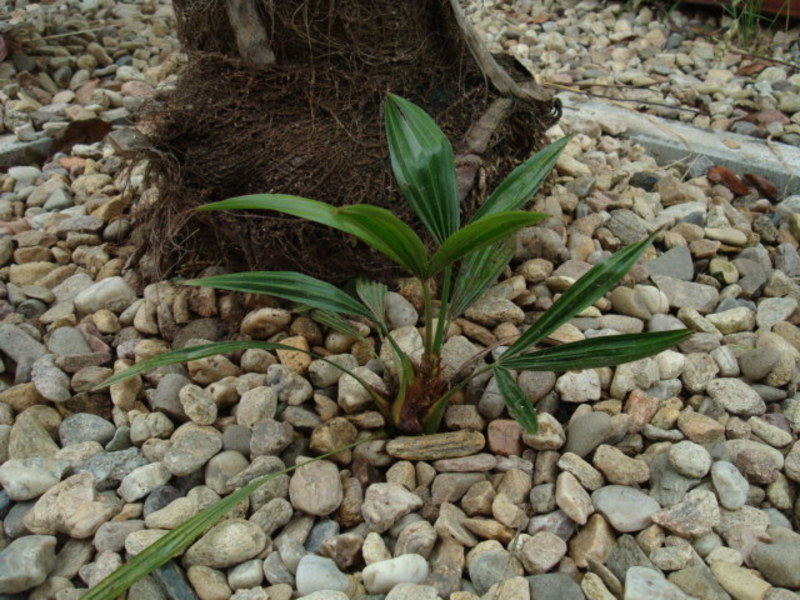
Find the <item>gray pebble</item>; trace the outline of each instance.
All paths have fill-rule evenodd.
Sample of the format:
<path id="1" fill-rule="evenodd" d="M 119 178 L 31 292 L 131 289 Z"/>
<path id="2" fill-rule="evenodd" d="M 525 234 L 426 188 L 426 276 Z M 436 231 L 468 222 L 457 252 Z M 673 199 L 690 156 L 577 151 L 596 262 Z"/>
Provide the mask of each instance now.
<path id="1" fill-rule="evenodd" d="M 59 427 L 59 436 L 62 446 L 67 446 L 87 441 L 96 441 L 102 445 L 108 442 L 113 436 L 116 429 L 113 424 L 99 416 L 87 413 L 76 413 L 63 420 Z"/>
<path id="2" fill-rule="evenodd" d="M 592 412 L 572 419 L 569 424 L 567 432 L 567 439 L 565 450 L 583 458 L 608 439 L 615 429 L 612 419 L 606 412 Z"/>
<path id="3" fill-rule="evenodd" d="M 11 542 L 0 554 L 0 593 L 7 594 L 13 594 L 34 588 L 44 582 L 48 574 L 55 566 L 55 554 L 56 538 L 48 535 L 32 535 L 19 538 Z"/>

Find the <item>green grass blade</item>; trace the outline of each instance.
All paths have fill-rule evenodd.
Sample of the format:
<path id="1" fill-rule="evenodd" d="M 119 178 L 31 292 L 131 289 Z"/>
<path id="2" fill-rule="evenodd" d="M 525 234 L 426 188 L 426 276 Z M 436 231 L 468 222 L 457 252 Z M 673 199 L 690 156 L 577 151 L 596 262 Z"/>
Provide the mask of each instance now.
<path id="1" fill-rule="evenodd" d="M 513 240 L 509 239 L 502 242 L 471 253 L 463 260 L 455 282 L 448 314 L 450 320 L 459 317 L 472 304 L 495 283 L 505 267 L 513 256 L 514 252 Z"/>
<path id="2" fill-rule="evenodd" d="M 651 243 L 655 234 L 640 242 L 630 245 L 592 268 L 556 300 L 553 305 L 512 344 L 499 360 L 505 366 L 508 359 L 524 352 L 600 298 L 622 278 Z"/>
<path id="3" fill-rule="evenodd" d="M 309 306 L 314 308 L 331 312 L 362 316 L 370 318 L 370 312 L 354 298 L 331 284 L 301 273 L 285 271 L 258 271 L 227 274 L 185 281 L 184 285 L 202 286 L 235 291 L 270 295 Z"/>
<path id="4" fill-rule="evenodd" d="M 410 272 L 417 277 L 424 278 L 428 270 L 428 259 L 423 242 L 411 228 L 389 211 L 380 207 L 366 204 L 360 204 L 343 207 L 338 211 L 338 217 L 351 228 L 354 235 Z"/>
<path id="5" fill-rule="evenodd" d="M 386 302 L 388 293 L 388 289 L 386 285 L 360 277 L 356 281 L 356 293 L 361 300 L 371 313 L 373 319 L 384 331 L 388 331 L 388 324 L 386 318 Z"/>
<path id="6" fill-rule="evenodd" d="M 450 142 L 427 113 L 409 101 L 388 93 L 385 104 L 385 125 L 393 172 L 402 191 L 410 205 L 437 242 L 441 243 L 459 228 L 460 218 L 460 205 L 458 197 L 453 151 Z"/>
<path id="7" fill-rule="evenodd" d="M 612 366 L 641 359 L 662 352 L 687 339 L 692 332 L 685 329 L 671 331 L 603 336 L 547 348 L 528 354 L 522 354 L 501 362 L 508 369 L 544 371 L 567 371 Z"/>
<path id="8" fill-rule="evenodd" d="M 184 551 L 199 537 L 218 522 L 231 510 L 266 482 L 279 476 L 293 471 L 300 467 L 329 457 L 343 451 L 375 439 L 380 436 L 372 436 L 274 473 L 268 474 L 254 480 L 204 510 L 146 548 L 141 552 L 122 565 L 82 596 L 82 600 L 109 600 L 118 597 L 137 581 Z"/>
<path id="9" fill-rule="evenodd" d="M 527 395 L 511 376 L 507 369 L 501 368 L 494 368 L 493 372 L 510 415 L 522 426 L 526 433 L 533 435 L 538 431 L 538 420 L 536 411 Z"/>
<path id="10" fill-rule="evenodd" d="M 509 211 L 490 215 L 467 225 L 447 238 L 430 260 L 429 271 L 429 276 L 433 276 L 446 267 L 463 258 L 469 253 L 480 249 L 512 236 L 514 232 L 524 227 L 532 225 L 548 217 L 546 214 L 520 211 Z"/>
<path id="11" fill-rule="evenodd" d="M 550 144 L 512 171 L 490 196 L 478 209 L 472 217 L 473 222 L 490 214 L 512 210 L 521 209 L 534 195 L 555 164 L 558 157 L 572 136 L 567 136 Z"/>
<path id="12" fill-rule="evenodd" d="M 339 229 L 342 228 L 336 217 L 336 207 L 326 203 L 297 196 L 282 194 L 255 194 L 236 197 L 217 202 L 207 204 L 194 209 L 199 212 L 226 210 L 270 210 L 298 217 Z"/>

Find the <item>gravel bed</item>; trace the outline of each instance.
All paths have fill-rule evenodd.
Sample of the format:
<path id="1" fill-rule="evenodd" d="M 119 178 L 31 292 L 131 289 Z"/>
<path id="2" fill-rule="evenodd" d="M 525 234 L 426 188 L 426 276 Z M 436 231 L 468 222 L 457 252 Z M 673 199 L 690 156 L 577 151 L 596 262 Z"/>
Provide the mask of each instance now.
<path id="1" fill-rule="evenodd" d="M 342 600 L 518 600 L 797 599 L 800 588 L 800 394 L 800 253 L 800 196 L 785 196 L 765 182 L 700 164 L 659 166 L 644 150 L 605 126 L 569 113 L 550 134 L 575 134 L 557 164 L 550 188 L 531 205 L 552 218 L 519 234 L 516 255 L 499 284 L 452 326 L 446 346 L 445 367 L 460 365 L 464 356 L 521 331 L 592 264 L 653 231 L 660 232 L 653 247 L 617 288 L 553 335 L 558 341 L 687 327 L 696 333 L 676 349 L 620 367 L 561 373 L 522 373 L 517 380 L 540 411 L 540 431 L 530 437 L 508 416 L 493 380 L 477 382 L 446 412 L 444 432 L 435 436 L 373 441 L 269 482 L 179 557 L 134 586 L 131 599 Z M 170 86 L 181 63 L 170 4 L 60 0 L 38 6 L 18 0 L 6 23 L 25 24 L 30 40 L 0 65 L 0 166 L 0 235 L 0 594 L 3 598 L 72 600 L 178 524 L 254 478 L 374 434 L 385 422 L 353 379 L 302 353 L 249 350 L 153 371 L 97 393 L 93 386 L 132 363 L 187 344 L 239 335 L 313 349 L 380 383 L 369 343 L 337 334 L 273 302 L 163 282 L 144 287 L 130 257 L 131 204 L 156 198 L 142 183 L 142 165 L 128 172 L 113 143 L 84 138 L 36 166 L 26 166 L 53 152 L 56 136 L 71 128 L 91 138 L 90 119 L 111 122 L 121 136 L 132 111 L 161 86 Z M 771 36 L 773 63 L 747 70 L 754 60 L 696 31 L 717 19 L 673 12 L 669 23 L 655 9 L 585 1 L 562 8 L 551 2 L 470 2 L 468 13 L 491 44 L 533 64 L 547 81 L 649 102 L 656 113 L 797 145 L 800 134 L 799 79 L 785 63 L 798 60 L 797 28 Z M 387 308 L 400 345 L 418 345 L 418 297 L 402 285 Z"/>
<path id="2" fill-rule="evenodd" d="M 800 145 L 800 48 L 797 29 L 778 27 L 776 33 L 762 32 L 745 49 L 738 45 L 738 38 L 724 35 L 733 25 L 731 19 L 717 14 L 671 11 L 667 17 L 664 7 L 585 0 L 574 2 L 519 0 L 512 2 L 486 0 L 470 2 L 468 10 L 472 21 L 494 52 L 507 51 L 544 81 L 623 102 L 627 106 L 661 116 L 691 122 L 700 127 L 732 131 L 761 138 L 777 139 L 787 144 Z"/>

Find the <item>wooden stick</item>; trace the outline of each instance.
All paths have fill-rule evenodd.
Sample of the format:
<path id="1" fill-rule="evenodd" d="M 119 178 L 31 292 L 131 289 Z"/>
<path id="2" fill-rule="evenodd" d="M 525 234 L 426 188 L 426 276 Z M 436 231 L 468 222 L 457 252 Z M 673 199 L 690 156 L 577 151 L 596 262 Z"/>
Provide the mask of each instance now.
<path id="1" fill-rule="evenodd" d="M 241 58 L 246 62 L 255 67 L 262 67 L 276 63 L 275 55 L 269 44 L 269 39 L 257 12 L 255 0 L 225 0 L 226 9 L 231 26 L 235 33 L 238 50 Z"/>

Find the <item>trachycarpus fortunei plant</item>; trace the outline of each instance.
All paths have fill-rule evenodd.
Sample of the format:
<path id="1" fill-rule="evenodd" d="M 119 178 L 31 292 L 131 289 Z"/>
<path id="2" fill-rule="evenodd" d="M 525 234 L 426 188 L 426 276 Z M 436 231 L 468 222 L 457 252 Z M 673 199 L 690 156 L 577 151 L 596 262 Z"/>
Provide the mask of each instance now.
<path id="1" fill-rule="evenodd" d="M 480 207 L 467 224 L 462 227 L 453 154 L 450 143 L 428 115 L 415 105 L 390 94 L 385 103 L 386 130 L 394 174 L 408 202 L 432 237 L 435 250 L 430 256 L 420 236 L 386 209 L 368 205 L 338 207 L 304 198 L 278 194 L 261 194 L 230 199 L 200 207 L 200 211 L 246 209 L 270 210 L 300 217 L 347 232 L 382 253 L 419 280 L 423 299 L 423 354 L 416 364 L 403 352 L 392 336 L 386 316 L 387 286 L 364 279 L 356 280 L 353 295 L 328 283 L 296 272 L 252 272 L 220 275 L 183 283 L 274 296 L 291 302 L 330 327 L 359 336 L 349 318 L 369 322 L 384 344 L 389 344 L 394 368 L 386 370 L 389 395 L 334 362 L 329 363 L 354 377 L 368 391 L 394 431 L 405 433 L 432 433 L 438 429 L 449 400 L 472 379 L 489 371 L 495 377 L 508 409 L 529 434 L 537 429 L 536 411 L 512 373 L 521 370 L 563 371 L 610 366 L 656 354 L 682 341 L 690 333 L 685 330 L 600 337 L 535 350 L 537 344 L 609 291 L 627 272 L 651 242 L 653 236 L 620 251 L 585 274 L 511 344 L 458 380 L 447 380 L 442 373 L 441 356 L 447 326 L 490 288 L 512 256 L 513 233 L 548 216 L 522 210 L 553 166 L 568 138 L 554 142 L 514 170 Z M 198 537 L 265 482 L 281 473 L 274 473 L 255 480 L 196 515 L 128 561 L 85 595 L 88 600 L 113 599 L 137 580 L 185 550 Z M 104 387 L 153 368 L 251 348 L 299 350 L 285 344 L 249 340 L 213 343 L 182 349 L 145 360 L 110 377 Z M 367 438 L 312 460 L 317 460 L 372 439 Z M 485 350 L 463 366 L 468 367 L 490 353 Z M 438 306 L 434 303 L 434 280 L 441 290 Z M 282 473 L 303 466 L 294 464 Z"/>
<path id="2" fill-rule="evenodd" d="M 356 334 L 348 318 L 358 318 L 371 324 L 383 343 L 391 347 L 393 369 L 386 369 L 389 394 L 380 391 L 337 364 L 366 388 L 394 431 L 412 434 L 436 432 L 450 399 L 474 377 L 491 370 L 510 413 L 529 432 L 536 432 L 536 412 L 512 373 L 521 370 L 562 371 L 610 366 L 646 357 L 667 349 L 687 337 L 685 330 L 601 337 L 535 350 L 537 344 L 605 294 L 621 279 L 651 242 L 652 236 L 628 247 L 591 269 L 555 301 L 552 306 L 490 362 L 474 369 L 457 381 L 449 381 L 442 375 L 441 358 L 447 327 L 492 285 L 512 256 L 513 233 L 548 217 L 544 214 L 520 210 L 533 196 L 569 138 L 556 141 L 515 169 L 478 209 L 467 224 L 462 227 L 452 145 L 433 121 L 419 106 L 391 94 L 385 102 L 385 122 L 392 168 L 403 194 L 431 236 L 435 250 L 429 254 L 423 241 L 410 227 L 385 208 L 364 204 L 337 207 L 316 200 L 280 194 L 262 194 L 239 197 L 202 206 L 199 211 L 246 209 L 269 210 L 296 216 L 347 232 L 378 251 L 419 280 L 422 292 L 423 354 L 417 363 L 403 352 L 391 334 L 385 311 L 388 286 L 361 278 L 355 282 L 353 295 L 328 283 L 297 272 L 274 271 L 225 274 L 184 282 L 190 285 L 275 296 L 302 306 L 328 325 Z M 281 344 L 258 341 L 233 341 L 203 345 L 161 355 L 114 375 L 106 385 L 155 367 L 248 348 L 297 350 Z M 438 308 L 434 303 L 434 281 L 440 284 Z"/>

